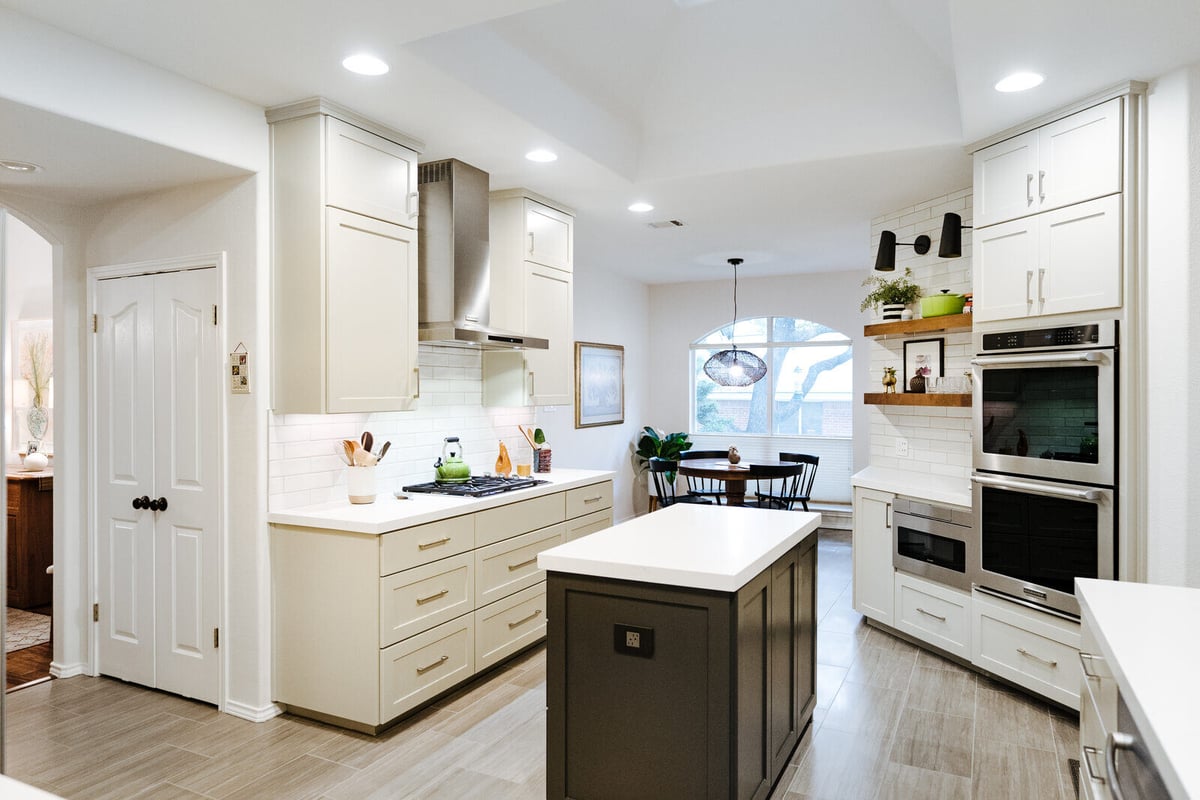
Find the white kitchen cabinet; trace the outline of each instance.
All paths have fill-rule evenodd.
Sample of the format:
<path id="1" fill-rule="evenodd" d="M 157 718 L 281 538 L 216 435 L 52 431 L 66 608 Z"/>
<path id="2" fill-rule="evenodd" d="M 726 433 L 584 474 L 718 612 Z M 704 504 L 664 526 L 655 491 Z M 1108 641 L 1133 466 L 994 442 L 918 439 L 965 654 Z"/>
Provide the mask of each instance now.
<path id="1" fill-rule="evenodd" d="M 965 660 L 971 659 L 971 595 L 967 592 L 940 584 L 897 570 L 895 574 L 895 603 L 894 608 L 895 628 Z"/>
<path id="2" fill-rule="evenodd" d="M 554 207 L 544 198 L 534 199 L 524 189 L 492 193 L 490 202 L 491 252 L 491 324 L 495 327 L 549 340 L 548 350 L 492 351 L 483 353 L 483 402 L 485 406 L 566 405 L 574 402 L 573 284 L 572 261 L 573 218 L 564 208 Z"/>
<path id="3" fill-rule="evenodd" d="M 892 507 L 896 495 L 859 487 L 854 490 L 854 527 L 852 537 L 853 586 L 853 604 L 856 611 L 886 625 L 893 626 L 894 587 Z"/>
<path id="4" fill-rule="evenodd" d="M 1110 793 L 1107 786 L 1104 752 L 1108 734 L 1118 729 L 1118 686 L 1110 665 L 1101 650 L 1094 631 L 1086 615 L 1081 620 L 1081 637 L 1080 656 L 1083 678 L 1080 689 L 1079 755 L 1080 765 L 1080 796 L 1100 800 L 1108 800 Z"/>
<path id="5" fill-rule="evenodd" d="M 1122 241 L 1121 195 L 1109 196 L 977 230 L 973 239 L 973 261 L 975 276 L 975 318 L 977 322 L 1023 318 L 1121 307 L 1122 298 Z"/>
<path id="6" fill-rule="evenodd" d="M 977 151 L 974 157 L 974 225 L 981 228 L 1032 214 L 1044 212 L 1120 192 L 1122 188 L 1122 98 L 1116 98 Z"/>
<path id="7" fill-rule="evenodd" d="M 417 393 L 417 303 L 416 160 L 419 143 L 325 101 L 315 100 L 269 110 L 272 167 L 273 407 L 279 413 L 317 413 L 407 410 L 414 407 Z"/>

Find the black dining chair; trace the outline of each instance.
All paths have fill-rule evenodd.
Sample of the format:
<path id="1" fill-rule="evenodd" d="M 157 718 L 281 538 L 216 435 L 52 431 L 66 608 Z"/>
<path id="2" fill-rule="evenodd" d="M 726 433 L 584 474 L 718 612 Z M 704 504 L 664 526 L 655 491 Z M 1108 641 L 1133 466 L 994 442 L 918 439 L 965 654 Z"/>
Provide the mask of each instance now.
<path id="1" fill-rule="evenodd" d="M 659 508 L 666 507 L 677 503 L 712 504 L 708 498 L 693 496 L 685 493 L 677 496 L 674 479 L 678 469 L 678 461 L 656 457 L 651 457 L 649 461 L 650 469 L 654 482 Z"/>
<path id="2" fill-rule="evenodd" d="M 752 500 L 748 491 L 745 507 L 791 510 L 798 499 L 799 486 L 809 465 L 801 463 L 789 463 L 777 465 L 754 465 L 750 467 L 748 478 L 754 480 L 756 485 Z"/>
<path id="3" fill-rule="evenodd" d="M 684 476 L 687 483 L 687 494 L 693 497 L 711 498 L 719 505 L 724 502 L 725 494 L 725 482 L 719 479 L 690 476 Z M 728 451 L 720 450 L 689 450 L 680 453 L 679 460 L 706 459 L 717 458 L 728 459 Z"/>
<path id="4" fill-rule="evenodd" d="M 796 496 L 792 503 L 799 502 L 802 506 L 804 511 L 808 511 L 808 502 L 811 498 L 811 493 L 819 463 L 819 456 L 807 454 L 779 452 L 779 461 L 801 463 L 807 465 L 806 473 L 800 478 Z"/>

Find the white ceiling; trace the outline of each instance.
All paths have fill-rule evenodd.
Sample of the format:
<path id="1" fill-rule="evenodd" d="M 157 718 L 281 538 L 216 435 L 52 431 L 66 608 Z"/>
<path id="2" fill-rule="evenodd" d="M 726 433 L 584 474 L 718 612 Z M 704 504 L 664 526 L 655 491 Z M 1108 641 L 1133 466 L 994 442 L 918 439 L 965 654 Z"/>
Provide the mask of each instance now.
<path id="1" fill-rule="evenodd" d="M 726 256 L 747 256 L 746 276 L 868 268 L 871 217 L 969 185 L 971 167 L 962 145 L 1126 79 L 1150 79 L 1200 58 L 1200 4 L 1192 0 L 1006 0 L 1000 4 L 969 0 L 716 0 L 685 8 L 670 0 L 340 0 L 211 0 L 184 4 L 145 0 L 0 0 L 1 5 L 265 107 L 321 94 L 428 142 L 425 158 L 457 157 L 491 172 L 493 189 L 524 185 L 578 209 L 577 262 L 627 273 L 647 282 L 727 278 Z M 388 76 L 371 79 L 350 75 L 339 67 L 342 56 L 369 49 L 393 65 Z M 990 87 L 1018 67 L 1045 73 L 1045 85 L 1021 95 L 1000 95 Z M 548 146 L 561 156 L 553 165 L 531 165 L 522 155 L 535 146 Z M 624 210 L 635 199 L 649 200 L 657 210 L 641 217 Z M 1 158 L 22 158 L 9 149 L 11 129 L 0 128 Z M 646 221 L 682 219 L 687 227 L 650 230 Z M 102 151 L 123 152 L 121 144 L 106 140 Z"/>

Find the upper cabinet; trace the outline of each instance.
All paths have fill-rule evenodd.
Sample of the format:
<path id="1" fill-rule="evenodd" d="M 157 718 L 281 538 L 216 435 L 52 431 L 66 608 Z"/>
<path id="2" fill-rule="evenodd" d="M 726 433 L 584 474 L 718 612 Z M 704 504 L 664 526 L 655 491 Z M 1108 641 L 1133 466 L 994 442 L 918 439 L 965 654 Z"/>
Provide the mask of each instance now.
<path id="1" fill-rule="evenodd" d="M 976 227 L 983 227 L 1120 192 L 1122 188 L 1122 99 L 1114 99 L 977 151 L 974 158 L 974 217 Z"/>
<path id="2" fill-rule="evenodd" d="M 483 353 L 483 403 L 488 406 L 565 405 L 573 403 L 573 216 L 570 210 L 525 189 L 492 192 L 490 204 L 491 264 L 491 325 L 549 341 L 548 350 L 492 351 Z"/>
<path id="3" fill-rule="evenodd" d="M 273 408 L 280 413 L 323 413 L 409 410 L 415 406 L 419 387 L 417 368 L 417 153 L 420 143 L 321 99 L 268 110 L 267 119 L 271 123 L 273 319 Z"/>

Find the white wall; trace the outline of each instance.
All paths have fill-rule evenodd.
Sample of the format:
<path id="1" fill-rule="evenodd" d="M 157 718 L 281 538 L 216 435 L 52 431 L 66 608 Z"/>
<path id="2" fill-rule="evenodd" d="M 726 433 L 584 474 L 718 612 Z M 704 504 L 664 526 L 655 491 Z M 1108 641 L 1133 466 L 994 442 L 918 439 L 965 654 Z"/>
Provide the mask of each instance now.
<path id="1" fill-rule="evenodd" d="M 1200 65 L 1193 65 L 1162 77 L 1152 84 L 1147 99 L 1147 249 L 1144 276 L 1145 341 L 1139 351 L 1145 356 L 1145 507 L 1146 577 L 1149 582 L 1200 587 L 1200 410 L 1200 326 L 1196 310 L 1200 307 L 1200 282 L 1194 275 L 1200 264 Z"/>
<path id="2" fill-rule="evenodd" d="M 650 288 L 650 339 L 655 360 L 649 403 L 644 424 L 669 431 L 686 431 L 689 427 L 690 401 L 689 346 L 696 338 L 732 321 L 732 269 L 723 280 L 678 284 L 657 285 Z M 854 345 L 854 396 L 860 394 L 867 381 L 869 354 L 862 332 L 863 317 L 858 310 L 863 291 L 859 285 L 865 273 L 836 272 L 746 279 L 743 270 L 738 279 L 738 316 L 743 319 L 770 315 L 790 316 L 819 322 L 852 338 Z M 853 402 L 853 470 L 866 465 L 869 454 L 867 439 L 859 434 L 868 429 L 868 417 L 861 402 Z M 847 474 L 844 496 L 850 496 Z"/>
<path id="3" fill-rule="evenodd" d="M 911 406 L 869 406 L 870 434 L 870 464 L 967 479 L 971 472 L 970 409 Z M 877 251 L 880 234 L 885 229 L 896 233 L 898 242 L 913 242 L 918 235 L 927 234 L 933 241 L 929 252 L 919 256 L 911 246 L 897 245 L 895 273 L 878 273 L 888 278 L 902 275 L 905 268 L 913 269 L 913 279 L 928 296 L 947 288 L 953 293 L 971 292 L 971 230 L 962 231 L 962 258 L 941 260 L 937 254 L 944 213 L 959 213 L 965 226 L 972 223 L 972 190 L 967 188 L 880 216 L 872 221 L 871 254 Z M 883 392 L 881 382 L 884 366 L 897 367 L 898 393 L 912 376 L 903 374 L 903 342 L 939 338 L 944 340 L 944 375 L 961 376 L 970 369 L 971 331 L 962 332 L 934 333 L 869 340 L 870 370 L 865 392 Z M 896 456 L 896 440 L 908 441 L 908 457 Z M 865 313 L 863 321 L 870 322 L 871 312 Z M 919 303 L 914 310 L 919 317 Z"/>

